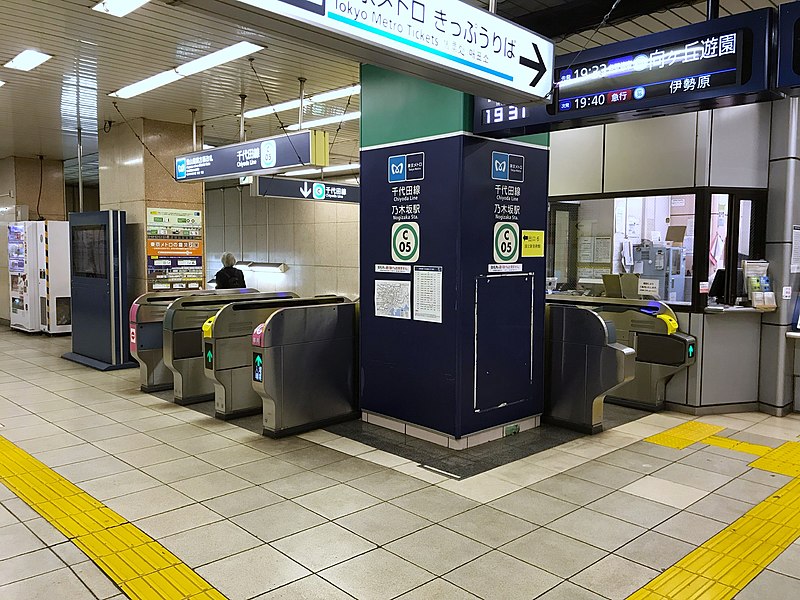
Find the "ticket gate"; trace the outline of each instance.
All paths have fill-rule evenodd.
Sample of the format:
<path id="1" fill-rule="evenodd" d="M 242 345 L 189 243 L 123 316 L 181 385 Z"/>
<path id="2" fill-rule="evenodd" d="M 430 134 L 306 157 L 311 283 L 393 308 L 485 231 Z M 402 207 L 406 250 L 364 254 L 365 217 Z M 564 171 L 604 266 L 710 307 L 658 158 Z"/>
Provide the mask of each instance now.
<path id="1" fill-rule="evenodd" d="M 695 363 L 697 351 L 697 341 L 695 337 L 678 331 L 678 322 L 675 314 L 667 304 L 658 301 L 611 298 L 571 297 L 562 299 L 550 297 L 547 302 L 573 304 L 589 307 L 603 319 L 613 324 L 618 342 L 636 350 L 635 378 L 615 389 L 607 395 L 607 401 L 646 410 L 662 410 L 665 404 L 666 385 L 675 374 Z"/>
<path id="2" fill-rule="evenodd" d="M 358 418 L 360 412 L 358 406 L 358 303 L 348 302 L 340 304 L 284 308 L 276 311 L 252 333 L 252 386 L 263 401 L 263 434 L 272 437 L 291 435 L 349 419 Z"/>
<path id="3" fill-rule="evenodd" d="M 240 290 L 229 290 L 230 294 L 222 294 L 213 297 L 189 296 L 178 298 L 169 305 L 164 316 L 163 335 L 163 358 L 165 366 L 172 372 L 174 383 L 174 402 L 180 404 L 190 404 L 214 399 L 214 388 L 212 382 L 205 377 L 203 371 L 203 324 L 221 308 L 231 303 L 235 303 L 282 298 L 294 298 L 296 294 L 289 292 L 245 293 Z"/>
<path id="4" fill-rule="evenodd" d="M 635 372 L 635 350 L 618 342 L 614 325 L 589 308 L 560 304 L 548 304 L 545 309 L 547 350 L 546 355 L 546 387 L 544 421 L 590 434 L 603 432 L 603 405 L 607 395 L 633 379 Z"/>
<path id="5" fill-rule="evenodd" d="M 258 293 L 258 290 L 249 288 L 241 290 L 195 290 L 180 292 L 172 291 L 144 293 L 134 301 L 129 312 L 130 352 L 140 366 L 140 385 L 143 392 L 152 392 L 173 389 L 173 375 L 163 362 L 163 324 L 166 310 L 173 301 L 185 296 L 202 296 L 243 293 Z"/>
<path id="6" fill-rule="evenodd" d="M 265 322 L 273 313 L 286 307 L 328 305 L 349 302 L 347 298 L 340 296 L 322 296 L 318 297 L 279 299 L 230 304 L 222 308 L 203 325 L 203 351 L 205 376 L 214 384 L 215 417 L 226 419 L 262 412 L 262 402 L 251 383 L 253 371 L 252 337 L 254 329 Z"/>

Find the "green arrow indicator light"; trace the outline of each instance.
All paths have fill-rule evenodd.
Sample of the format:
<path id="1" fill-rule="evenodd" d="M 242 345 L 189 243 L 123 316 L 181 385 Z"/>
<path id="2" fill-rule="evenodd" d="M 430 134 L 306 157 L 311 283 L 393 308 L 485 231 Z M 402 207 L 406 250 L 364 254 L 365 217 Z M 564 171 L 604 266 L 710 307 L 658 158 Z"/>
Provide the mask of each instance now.
<path id="1" fill-rule="evenodd" d="M 262 366 L 263 361 L 261 356 L 259 355 L 257 356 L 256 357 L 255 362 L 256 366 Z"/>
<path id="2" fill-rule="evenodd" d="M 688 347 L 688 357 L 691 358 L 693 357 L 695 352 L 695 348 L 693 344 L 690 344 Z"/>
<path id="3" fill-rule="evenodd" d="M 208 362 L 211 362 L 213 358 L 213 354 L 211 350 L 208 350 L 206 357 Z"/>

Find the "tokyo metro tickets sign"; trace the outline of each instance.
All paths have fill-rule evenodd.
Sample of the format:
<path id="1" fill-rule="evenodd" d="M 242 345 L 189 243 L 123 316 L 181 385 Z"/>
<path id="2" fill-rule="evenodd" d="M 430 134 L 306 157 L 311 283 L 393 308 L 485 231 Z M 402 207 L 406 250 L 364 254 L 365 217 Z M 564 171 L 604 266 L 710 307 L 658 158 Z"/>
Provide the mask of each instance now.
<path id="1" fill-rule="evenodd" d="M 551 41 L 507 20 L 457 0 L 239 0 L 239 2 L 322 29 L 328 35 L 337 34 L 351 41 L 361 42 L 365 49 L 377 47 L 390 53 L 393 58 L 423 66 L 427 71 L 414 71 L 421 77 L 468 92 L 490 94 L 493 98 L 524 101 L 544 98 L 550 94 L 553 81 L 554 46 Z M 375 60 L 365 55 L 364 61 L 381 64 Z"/>

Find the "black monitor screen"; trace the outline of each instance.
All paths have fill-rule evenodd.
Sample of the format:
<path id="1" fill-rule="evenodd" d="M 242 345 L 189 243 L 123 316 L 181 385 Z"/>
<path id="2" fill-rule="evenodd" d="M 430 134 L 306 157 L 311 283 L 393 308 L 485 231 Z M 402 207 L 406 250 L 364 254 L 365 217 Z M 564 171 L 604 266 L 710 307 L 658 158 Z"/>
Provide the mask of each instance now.
<path id="1" fill-rule="evenodd" d="M 71 251 L 72 275 L 76 277 L 99 278 L 108 278 L 108 242 L 106 225 L 85 225 L 81 226 L 72 226 L 71 231 Z"/>

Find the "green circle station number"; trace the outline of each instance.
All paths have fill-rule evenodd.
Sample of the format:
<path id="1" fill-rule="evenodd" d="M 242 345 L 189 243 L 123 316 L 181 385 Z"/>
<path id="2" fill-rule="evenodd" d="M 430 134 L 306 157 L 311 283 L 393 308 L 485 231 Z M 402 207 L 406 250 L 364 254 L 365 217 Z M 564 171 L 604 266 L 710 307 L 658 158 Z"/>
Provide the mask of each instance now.
<path id="1" fill-rule="evenodd" d="M 393 245 L 400 260 L 408 260 L 412 258 L 417 251 L 419 243 L 418 235 L 413 227 L 409 225 L 402 225 L 396 229 L 393 240 Z"/>
<path id="2" fill-rule="evenodd" d="M 504 260 L 510 261 L 516 257 L 519 243 L 517 232 L 509 223 L 498 228 L 495 239 L 495 248 L 498 256 Z"/>

